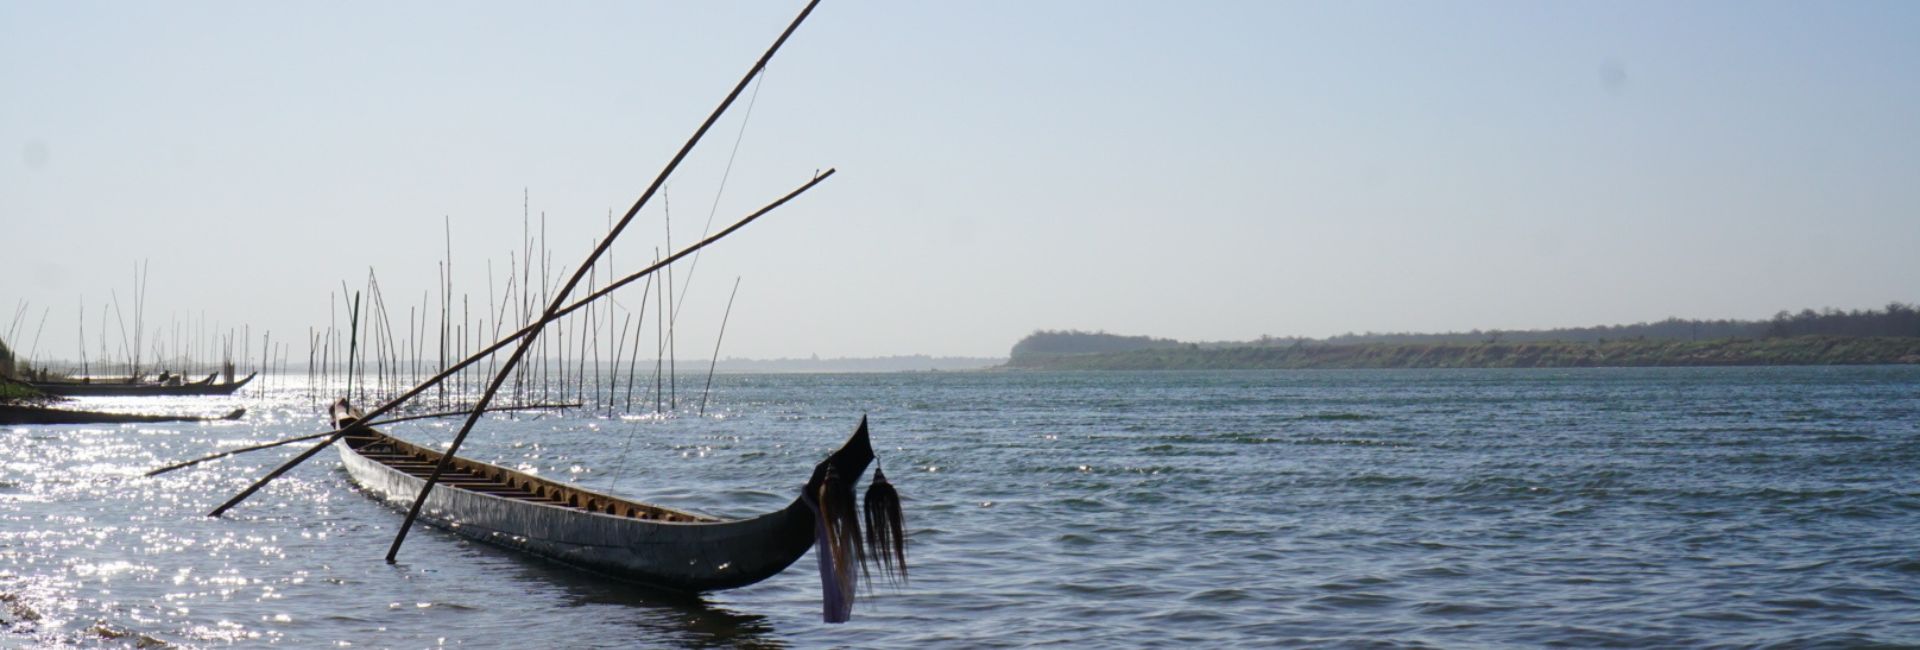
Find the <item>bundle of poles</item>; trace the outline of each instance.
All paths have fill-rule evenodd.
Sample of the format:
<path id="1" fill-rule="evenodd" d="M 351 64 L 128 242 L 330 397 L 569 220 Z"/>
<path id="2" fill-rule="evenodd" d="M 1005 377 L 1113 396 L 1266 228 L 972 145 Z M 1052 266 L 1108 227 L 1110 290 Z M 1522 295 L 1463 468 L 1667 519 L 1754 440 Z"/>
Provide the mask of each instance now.
<path id="1" fill-rule="evenodd" d="M 690 137 L 557 292 L 537 319 L 367 412 L 356 425 L 375 425 L 420 417 L 378 419 L 465 368 L 490 357 L 510 345 L 515 345 L 511 353 L 496 369 L 485 389 L 471 407 L 461 410 L 467 417 L 413 502 L 386 555 L 386 562 L 394 562 L 428 495 L 446 471 L 482 414 L 495 409 L 489 408 L 493 398 L 548 325 L 674 263 L 730 235 L 832 177 L 836 170 L 817 171 L 810 180 L 721 230 L 574 301 L 568 302 L 572 292 L 699 142 L 757 76 L 763 73 L 768 62 L 815 8 L 819 0 L 812 0 L 757 60 Z M 148 475 L 163 473 L 215 458 L 302 441 L 319 439 L 315 444 L 275 468 L 208 514 L 217 518 L 250 497 L 268 483 L 306 461 L 348 433 L 348 429 L 335 429 L 219 454 L 155 470 Z"/>

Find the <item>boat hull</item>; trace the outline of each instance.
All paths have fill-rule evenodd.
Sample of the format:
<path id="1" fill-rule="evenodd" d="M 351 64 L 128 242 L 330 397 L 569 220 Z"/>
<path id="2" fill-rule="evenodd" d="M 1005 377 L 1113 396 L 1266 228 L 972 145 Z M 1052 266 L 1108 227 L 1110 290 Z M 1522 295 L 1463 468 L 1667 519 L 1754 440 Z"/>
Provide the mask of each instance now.
<path id="1" fill-rule="evenodd" d="M 233 382 L 218 385 L 210 382 L 175 385 L 110 383 L 30 382 L 32 387 L 44 393 L 68 397 L 91 396 L 188 396 L 229 395 L 243 387 L 255 377 L 256 373 Z"/>
<path id="2" fill-rule="evenodd" d="M 433 525 L 474 540 L 524 552 L 613 577 L 670 590 L 696 592 L 742 587 L 776 575 L 801 557 L 813 544 L 814 516 L 799 499 L 782 510 L 747 519 L 722 521 L 649 505 L 655 519 L 591 511 L 562 503 L 541 503 L 438 483 L 423 505 L 420 517 Z M 413 451 L 426 451 L 364 428 L 375 437 L 351 436 L 335 443 L 351 479 L 370 494 L 401 509 L 409 508 L 424 483 L 419 470 L 403 471 L 362 453 L 369 445 L 397 443 Z M 572 497 L 603 498 L 616 505 L 630 502 L 565 486 Z M 506 470 L 465 459 L 456 459 L 464 465 Z M 684 521 L 659 521 L 659 513 L 678 519 Z"/>
<path id="3" fill-rule="evenodd" d="M 236 420 L 244 415 L 245 408 L 236 409 L 223 416 L 209 417 L 177 415 L 155 415 L 82 411 L 33 406 L 11 405 L 0 405 L 0 425 L 41 425 L 194 422 L 228 420 Z"/>

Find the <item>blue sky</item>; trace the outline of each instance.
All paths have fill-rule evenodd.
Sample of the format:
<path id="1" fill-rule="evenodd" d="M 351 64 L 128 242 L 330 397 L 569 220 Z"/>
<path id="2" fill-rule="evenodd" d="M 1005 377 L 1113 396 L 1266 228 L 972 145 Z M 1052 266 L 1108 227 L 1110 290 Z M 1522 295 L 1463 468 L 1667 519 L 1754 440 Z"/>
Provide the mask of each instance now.
<path id="1" fill-rule="evenodd" d="M 730 112 L 669 186 L 676 244 L 691 238 L 712 212 L 724 223 L 830 166 L 841 175 L 704 256 L 690 288 L 682 327 L 711 337 L 734 276 L 743 278 L 724 356 L 997 355 L 1034 328 L 1084 328 L 1202 340 L 1380 331 L 1572 326 L 1685 317 L 1764 318 L 1778 309 L 1920 301 L 1914 255 L 1920 235 L 1920 6 L 1909 3 L 1378 3 L 826 2 L 787 45 L 758 89 L 724 192 L 717 191 L 748 106 Z M 499 284 L 521 242 L 523 192 L 536 224 L 544 211 L 557 268 L 575 263 L 801 5 L 794 3 L 413 3 L 13 3 L 0 4 L 0 212 L 12 277 L 0 290 L 0 308 L 52 309 L 40 348 L 73 357 L 73 320 L 84 299 L 92 333 L 113 290 L 127 302 L 134 259 L 151 263 L 149 323 L 247 324 L 287 341 L 327 322 L 330 293 L 376 269 L 394 311 L 436 286 L 445 219 L 452 221 L 456 288 L 485 303 L 488 259 Z M 616 246 L 615 265 L 628 270 L 665 241 L 659 200 Z"/>

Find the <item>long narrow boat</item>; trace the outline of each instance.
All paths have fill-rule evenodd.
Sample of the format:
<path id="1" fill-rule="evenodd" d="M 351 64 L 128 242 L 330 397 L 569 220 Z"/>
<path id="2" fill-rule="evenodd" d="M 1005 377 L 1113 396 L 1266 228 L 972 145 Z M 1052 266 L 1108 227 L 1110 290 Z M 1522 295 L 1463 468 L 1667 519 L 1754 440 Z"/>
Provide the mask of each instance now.
<path id="1" fill-rule="evenodd" d="M 177 384 L 110 382 L 87 383 L 79 382 L 28 382 L 32 387 L 45 393 L 69 397 L 82 396 L 183 396 L 228 395 L 243 387 L 257 376 L 257 371 L 239 380 L 226 383 L 214 383 L 217 373 L 197 382 Z"/>
<path id="2" fill-rule="evenodd" d="M 521 551 L 608 576 L 674 591 L 697 592 L 746 586 L 776 575 L 800 558 L 816 542 L 818 498 L 799 497 L 784 509 L 745 519 L 727 520 L 640 502 L 564 484 L 495 465 L 456 456 L 423 505 L 421 517 L 436 526 L 479 541 Z M 336 427 L 350 432 L 335 443 L 352 480 L 370 494 L 403 509 L 412 503 L 443 454 L 359 425 L 359 413 L 342 400 L 331 408 Z M 805 494 L 831 494 L 822 487 L 829 483 L 849 490 L 874 457 L 864 417 L 854 435 L 816 468 Z M 834 571 L 848 577 L 847 553 L 835 553 L 841 563 Z M 835 539 L 835 552 L 845 546 L 844 539 Z M 862 544 L 854 528 L 852 546 Z"/>
<path id="3" fill-rule="evenodd" d="M 245 408 L 237 408 L 221 416 L 193 416 L 137 414 L 84 411 L 25 405 L 0 405 L 0 425 L 102 424 L 125 423 L 155 423 L 236 420 L 245 415 Z"/>

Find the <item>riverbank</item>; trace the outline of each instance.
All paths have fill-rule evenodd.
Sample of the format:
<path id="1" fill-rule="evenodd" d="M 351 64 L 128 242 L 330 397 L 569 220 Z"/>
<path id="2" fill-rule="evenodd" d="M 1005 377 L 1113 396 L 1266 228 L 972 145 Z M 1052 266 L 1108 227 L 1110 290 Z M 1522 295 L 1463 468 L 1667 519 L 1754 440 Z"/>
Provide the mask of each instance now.
<path id="1" fill-rule="evenodd" d="M 0 404 L 41 404 L 57 400 L 45 394 L 29 385 L 4 378 L 0 378 Z"/>
<path id="2" fill-rule="evenodd" d="M 1203 370 L 1278 369 L 1455 368 L 1649 367 L 1920 364 L 1920 337 L 1849 337 L 1805 336 L 1799 337 L 1697 341 L 1635 340 L 1595 342 L 1457 343 L 1406 344 L 1380 343 L 1343 345 L 1309 344 L 1280 346 L 1207 347 L 1191 346 L 1076 355 L 1016 355 L 1008 361 L 1007 368 L 1042 370 Z"/>

